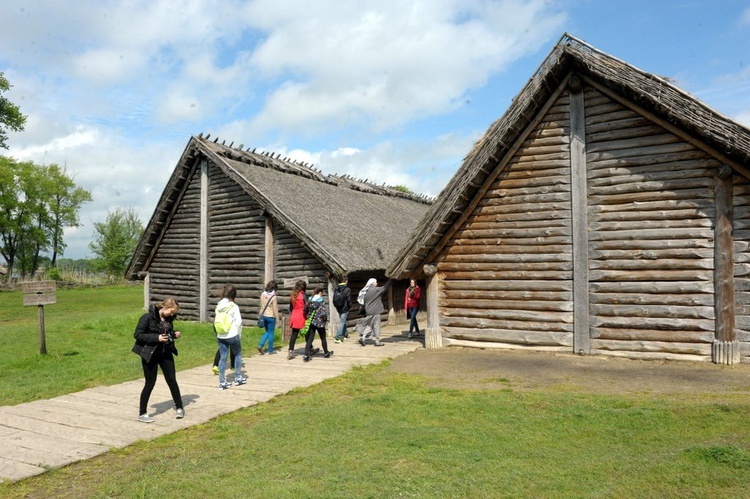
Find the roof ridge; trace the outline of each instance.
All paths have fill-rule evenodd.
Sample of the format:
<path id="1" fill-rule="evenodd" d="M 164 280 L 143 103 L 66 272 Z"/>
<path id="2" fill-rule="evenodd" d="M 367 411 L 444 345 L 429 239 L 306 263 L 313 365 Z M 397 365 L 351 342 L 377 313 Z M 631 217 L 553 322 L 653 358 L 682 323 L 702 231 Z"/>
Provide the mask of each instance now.
<path id="1" fill-rule="evenodd" d="M 227 145 L 225 139 L 219 143 L 219 136 L 210 141 L 211 134 L 201 133 L 193 137 L 208 146 L 217 154 L 226 158 L 248 164 L 263 167 L 325 183 L 372 194 L 403 198 L 424 204 L 431 204 L 435 198 L 423 194 L 401 189 L 396 186 L 391 186 L 384 183 L 380 185 L 371 182 L 367 179 L 356 179 L 348 175 L 326 174 L 308 163 L 285 157 L 272 151 L 264 151 L 256 152 L 256 148 L 249 148 L 243 149 L 244 144 L 233 147 L 234 141 Z"/>

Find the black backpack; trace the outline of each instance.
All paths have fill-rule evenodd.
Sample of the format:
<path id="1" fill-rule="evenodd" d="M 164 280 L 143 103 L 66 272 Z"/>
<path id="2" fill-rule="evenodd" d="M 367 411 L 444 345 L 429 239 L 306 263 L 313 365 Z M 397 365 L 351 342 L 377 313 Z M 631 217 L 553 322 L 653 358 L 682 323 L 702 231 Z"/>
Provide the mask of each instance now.
<path id="1" fill-rule="evenodd" d="M 344 287 L 339 285 L 334 289 L 333 296 L 333 305 L 338 309 L 336 310 L 343 308 L 345 304 Z"/>

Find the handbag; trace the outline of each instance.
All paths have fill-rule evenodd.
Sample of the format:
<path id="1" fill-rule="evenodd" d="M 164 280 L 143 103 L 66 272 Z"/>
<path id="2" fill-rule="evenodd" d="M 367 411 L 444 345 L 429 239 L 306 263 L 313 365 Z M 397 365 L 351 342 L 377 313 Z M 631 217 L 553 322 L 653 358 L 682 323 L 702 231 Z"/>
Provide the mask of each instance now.
<path id="1" fill-rule="evenodd" d="M 133 346 L 131 351 L 136 354 L 140 356 L 146 363 L 150 362 L 155 352 L 159 345 L 142 345 L 136 342 Z"/>
<path id="2" fill-rule="evenodd" d="M 265 328 L 266 326 L 264 315 L 263 315 L 271 300 L 272 300 L 276 297 L 274 296 L 267 301 L 260 314 L 259 318 L 257 322 L 257 327 L 261 328 Z"/>

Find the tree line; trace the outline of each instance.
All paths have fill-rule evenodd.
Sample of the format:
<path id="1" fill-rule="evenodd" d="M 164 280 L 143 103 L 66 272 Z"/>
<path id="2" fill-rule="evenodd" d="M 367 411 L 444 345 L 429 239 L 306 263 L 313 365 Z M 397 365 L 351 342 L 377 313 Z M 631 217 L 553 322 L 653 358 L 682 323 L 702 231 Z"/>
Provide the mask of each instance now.
<path id="1" fill-rule="evenodd" d="M 23 278 L 34 275 L 43 265 L 56 269 L 59 256 L 63 256 L 66 245 L 64 241 L 64 229 L 81 226 L 79 213 L 83 204 L 92 201 L 91 193 L 76 185 L 66 166 L 37 164 L 31 161 L 21 161 L 0 154 L 0 256 L 5 260 L 7 282 L 11 281 L 13 275 L 18 274 Z M 122 276 L 143 230 L 141 222 L 133 209 L 118 208 L 108 214 L 105 222 L 94 222 L 95 238 L 88 246 L 96 256 L 92 263 L 92 270 L 106 273 L 113 276 Z M 23 132 L 26 120 L 20 109 L 2 94 L 12 87 L 0 71 L 0 148 L 8 149 L 8 131 Z"/>

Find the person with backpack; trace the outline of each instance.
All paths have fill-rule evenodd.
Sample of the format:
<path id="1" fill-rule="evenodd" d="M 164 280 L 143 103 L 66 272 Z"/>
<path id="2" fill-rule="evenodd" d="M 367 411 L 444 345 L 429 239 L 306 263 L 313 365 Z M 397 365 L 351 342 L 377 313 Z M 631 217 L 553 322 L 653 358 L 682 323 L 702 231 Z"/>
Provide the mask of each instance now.
<path id="1" fill-rule="evenodd" d="M 236 353 L 234 361 L 235 374 L 234 381 L 237 386 L 247 383 L 247 378 L 242 375 L 242 354 L 241 343 L 242 319 L 239 307 L 235 302 L 237 292 L 235 286 L 230 284 L 224 286 L 221 299 L 217 305 L 215 311 L 214 327 L 216 332 L 220 352 L 219 369 L 219 390 L 225 390 L 231 387 L 232 383 L 226 381 L 225 372 L 229 350 L 233 348 Z"/>
<path id="2" fill-rule="evenodd" d="M 278 309 L 276 292 L 277 286 L 276 281 L 272 280 L 267 283 L 265 290 L 261 295 L 260 302 L 260 314 L 264 322 L 265 332 L 261 338 L 257 348 L 260 354 L 264 354 L 263 345 L 268 344 L 267 353 L 270 355 L 276 353 L 274 349 L 274 344 L 275 326 L 278 319 Z"/>
<path id="3" fill-rule="evenodd" d="M 308 362 L 314 354 L 320 350 L 312 347 L 316 332 L 318 333 L 324 353 L 324 357 L 328 358 L 333 355 L 333 351 L 328 351 L 325 327 L 328 316 L 328 310 L 323 297 L 324 289 L 319 286 L 315 288 L 313 295 L 308 302 L 306 317 L 308 317 L 309 327 L 306 336 L 306 343 L 303 361 Z"/>
<path id="4" fill-rule="evenodd" d="M 348 285 L 348 276 L 344 275 L 341 279 L 341 282 L 334 288 L 333 295 L 333 304 L 339 314 L 340 320 L 337 331 L 337 333 L 334 338 L 334 343 L 341 343 L 349 337 L 346 327 L 346 323 L 351 305 L 351 290 Z"/>

